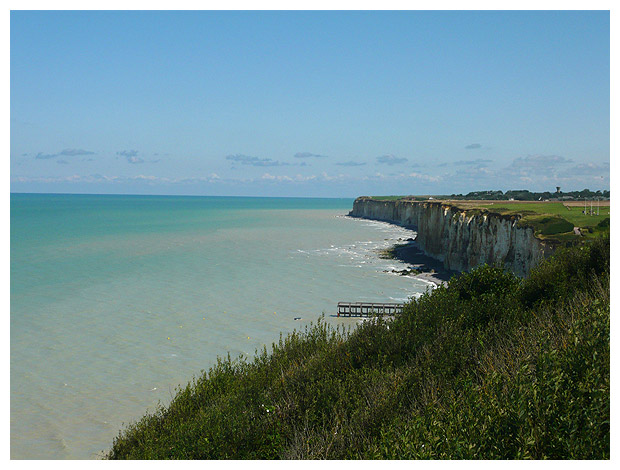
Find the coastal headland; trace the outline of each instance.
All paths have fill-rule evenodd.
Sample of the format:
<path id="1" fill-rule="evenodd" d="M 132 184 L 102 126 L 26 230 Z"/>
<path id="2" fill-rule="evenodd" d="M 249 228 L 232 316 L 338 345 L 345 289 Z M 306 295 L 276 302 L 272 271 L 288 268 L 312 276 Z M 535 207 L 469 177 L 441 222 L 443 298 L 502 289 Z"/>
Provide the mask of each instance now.
<path id="1" fill-rule="evenodd" d="M 599 236 L 609 231 L 609 201 L 603 201 L 601 214 L 601 203 L 597 201 L 596 212 L 587 214 L 587 204 L 575 202 L 568 204 L 561 202 L 549 202 L 438 200 L 432 197 L 422 200 L 413 197 L 387 198 L 362 196 L 355 200 L 350 216 L 389 222 L 413 228 L 418 232 L 415 244 L 423 253 L 441 262 L 446 271 L 467 271 L 484 264 L 505 268 L 522 277 L 527 275 L 541 260 L 551 255 L 557 247 L 582 243 L 584 239 Z M 413 242 L 411 247 L 402 247 L 394 251 L 395 257 L 405 260 L 409 248 L 409 258 L 416 254 Z"/>

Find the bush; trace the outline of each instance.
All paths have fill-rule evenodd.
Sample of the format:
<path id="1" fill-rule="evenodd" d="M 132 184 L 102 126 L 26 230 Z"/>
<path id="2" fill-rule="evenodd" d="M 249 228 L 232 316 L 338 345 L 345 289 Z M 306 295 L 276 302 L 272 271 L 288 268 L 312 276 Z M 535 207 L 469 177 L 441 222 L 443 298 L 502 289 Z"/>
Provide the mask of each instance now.
<path id="1" fill-rule="evenodd" d="M 521 293 L 521 301 L 529 308 L 538 303 L 550 302 L 571 297 L 575 290 L 582 288 L 584 284 L 590 281 L 593 276 L 597 277 L 609 272 L 610 262 L 610 238 L 594 239 L 590 244 L 568 248 L 559 248 L 556 254 L 551 258 L 543 261 L 533 270 L 525 281 Z"/>
<path id="2" fill-rule="evenodd" d="M 609 230 L 610 228 L 610 218 L 608 217 L 602 220 L 597 224 L 597 228 L 601 230 Z"/>
<path id="3" fill-rule="evenodd" d="M 532 227 L 534 231 L 543 235 L 554 235 L 573 231 L 574 226 L 572 223 L 560 216 L 548 215 L 529 215 L 520 221 L 521 225 L 527 225 Z"/>

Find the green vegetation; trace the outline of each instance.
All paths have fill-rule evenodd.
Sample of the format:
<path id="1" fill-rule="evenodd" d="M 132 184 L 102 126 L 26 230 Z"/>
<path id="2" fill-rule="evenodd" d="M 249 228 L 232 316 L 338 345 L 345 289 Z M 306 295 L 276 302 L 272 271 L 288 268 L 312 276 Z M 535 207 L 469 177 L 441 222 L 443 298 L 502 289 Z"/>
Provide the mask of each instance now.
<path id="1" fill-rule="evenodd" d="M 573 234 L 574 225 L 562 217 L 544 214 L 545 215 L 527 215 L 519 220 L 519 225 L 532 227 L 537 234 L 544 235 L 555 235 L 569 232 L 569 233 Z"/>
<path id="2" fill-rule="evenodd" d="M 420 195 L 415 196 L 409 195 L 411 196 L 397 196 L 391 195 L 393 196 L 372 196 L 373 199 L 384 201 L 392 201 L 404 199 L 408 200 L 419 201 L 428 201 L 429 197 L 434 198 L 436 198 L 432 196 L 428 196 Z"/>
<path id="3" fill-rule="evenodd" d="M 394 246 L 387 248 L 379 251 L 378 256 L 382 259 L 395 259 L 396 257 L 396 251 Z"/>
<path id="4" fill-rule="evenodd" d="M 465 195 L 461 194 L 453 194 L 446 197 L 453 200 L 509 200 L 513 199 L 517 201 L 541 201 L 553 199 L 568 200 L 578 200 L 602 198 L 605 199 L 610 199 L 610 190 L 600 191 L 592 191 L 588 189 L 580 191 L 563 192 L 559 191 L 549 192 L 531 192 L 528 190 L 509 190 L 504 193 L 500 190 L 494 191 L 477 191 L 471 192 Z"/>
<path id="5" fill-rule="evenodd" d="M 583 206 L 569 206 L 559 202 L 541 202 L 539 203 L 518 203 L 502 204 L 498 203 L 492 204 L 478 204 L 477 207 L 485 208 L 490 211 L 505 214 L 520 214 L 524 216 L 532 215 L 536 214 L 541 215 L 552 215 L 560 217 L 578 227 L 594 227 L 606 218 L 609 218 L 610 206 L 602 206 L 598 208 L 599 214 L 589 215 L 589 204 L 588 207 L 588 213 L 583 214 Z M 594 206 L 594 213 L 598 209 Z"/>
<path id="6" fill-rule="evenodd" d="M 465 211 L 470 215 L 475 215 L 486 213 L 510 217 L 519 217 L 519 226 L 528 226 L 533 228 L 537 237 L 547 240 L 564 244 L 577 243 L 585 237 L 586 239 L 603 237 L 609 235 L 609 223 L 610 209 L 609 205 L 597 207 L 595 202 L 591 216 L 589 202 L 584 214 L 584 206 L 574 202 L 529 202 L 501 201 L 497 202 L 469 200 L 446 200 L 441 196 L 435 196 L 435 201 L 448 204 Z M 373 197 L 373 199 L 384 200 L 397 200 L 401 199 L 414 200 L 411 196 L 405 197 L 391 196 L 389 197 Z M 579 227 L 581 235 L 575 234 L 574 227 Z M 428 197 L 418 198 L 428 201 Z"/>
<path id="7" fill-rule="evenodd" d="M 399 200 L 404 198 L 404 196 L 373 196 L 373 199 L 389 201 L 392 200 Z M 421 198 L 425 196 L 420 196 Z M 428 198 L 427 196 L 426 199 Z"/>
<path id="8" fill-rule="evenodd" d="M 609 238 L 579 246 L 560 249 L 523 280 L 489 265 L 451 279 L 447 287 L 440 287 L 407 304 L 403 314 L 390 321 L 377 318 L 349 331 L 329 326 L 323 321 L 279 340 L 271 352 L 258 353 L 253 361 L 224 359 L 178 392 L 171 403 L 121 431 L 107 457 L 113 459 L 262 459 L 285 458 L 353 459 L 610 459 L 610 347 Z"/>
<path id="9" fill-rule="evenodd" d="M 589 215 L 589 209 L 585 214 L 582 206 L 570 206 L 560 202 L 540 202 L 538 203 L 494 203 L 475 204 L 475 207 L 485 209 L 493 213 L 498 213 L 505 216 L 520 216 L 519 225 L 532 227 L 539 238 L 554 239 L 560 241 L 577 241 L 580 237 L 573 232 L 574 227 L 579 227 L 582 235 L 587 238 L 596 233 L 598 237 L 603 233 L 609 234 L 609 226 L 600 225 L 604 220 L 609 218 L 609 206 L 598 207 L 599 215 Z"/>
<path id="10" fill-rule="evenodd" d="M 442 195 L 432 196 L 437 199 L 458 200 L 505 200 L 528 201 L 563 200 L 593 200 L 598 198 L 603 199 L 610 199 L 610 190 L 600 191 L 592 191 L 587 188 L 581 191 L 561 192 L 531 192 L 528 190 L 511 190 L 504 192 L 500 190 L 472 191 L 465 195 L 461 194 Z M 405 197 L 417 200 L 426 200 L 430 196 L 374 196 L 375 199 L 386 200 L 392 200 L 401 199 Z"/>

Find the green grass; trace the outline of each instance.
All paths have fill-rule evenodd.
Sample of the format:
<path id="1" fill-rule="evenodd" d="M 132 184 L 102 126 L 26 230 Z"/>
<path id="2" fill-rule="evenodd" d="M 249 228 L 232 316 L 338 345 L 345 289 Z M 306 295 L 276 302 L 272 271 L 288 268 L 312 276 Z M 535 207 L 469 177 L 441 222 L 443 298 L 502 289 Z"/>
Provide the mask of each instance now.
<path id="1" fill-rule="evenodd" d="M 557 235 L 567 233 L 572 236 L 573 234 L 574 224 L 568 221 L 561 216 L 545 214 L 540 215 L 536 214 L 526 215 L 519 220 L 519 225 L 532 227 L 537 234 L 545 236 L 550 235 Z"/>
<path id="2" fill-rule="evenodd" d="M 583 208 L 578 206 L 567 206 L 560 202 L 532 202 L 534 203 L 486 204 L 479 204 L 475 206 L 504 215 L 520 215 L 519 226 L 530 226 L 540 238 L 554 240 L 560 242 L 573 242 L 581 239 L 573 231 L 574 227 L 579 227 L 583 236 L 588 239 L 603 236 L 609 233 L 609 225 L 601 225 L 605 219 L 609 219 L 609 206 L 599 208 L 599 215 L 589 215 L 583 213 Z"/>
<path id="3" fill-rule="evenodd" d="M 388 201 L 393 200 L 398 200 L 403 198 L 406 196 L 373 196 L 373 199 L 380 200 L 384 200 Z"/>
<path id="4" fill-rule="evenodd" d="M 609 212 L 609 206 L 599 208 L 600 215 L 587 215 L 582 213 L 584 207 L 574 206 L 569 208 L 560 202 L 550 202 L 518 203 L 502 204 L 502 201 L 494 204 L 479 204 L 479 206 L 494 212 L 496 211 L 505 214 L 516 214 L 520 213 L 525 215 L 540 214 L 560 216 L 577 227 L 591 227 L 595 226 L 603 220 L 610 217 Z M 597 211 L 595 206 L 594 211 Z"/>
<path id="5" fill-rule="evenodd" d="M 399 200 L 405 198 L 409 200 L 423 201 L 427 201 L 429 197 L 430 196 L 421 196 L 417 195 L 419 196 L 372 196 L 373 199 L 383 201 L 390 201 Z"/>
<path id="6" fill-rule="evenodd" d="M 579 227 L 583 236 L 587 239 L 605 237 L 609 232 L 609 224 L 605 225 L 604 221 L 610 217 L 610 206 L 602 206 L 598 209 L 599 215 L 583 214 L 583 206 L 574 206 L 570 207 L 561 202 L 528 202 L 498 201 L 493 203 L 476 201 L 458 200 L 460 201 L 446 201 L 446 203 L 463 210 L 472 215 L 477 215 L 485 212 L 499 214 L 505 216 L 514 216 L 520 218 L 519 225 L 533 228 L 537 237 L 547 240 L 558 242 L 562 244 L 579 242 L 582 238 L 572 232 L 575 227 Z M 404 198 L 400 196 L 373 196 L 373 199 L 384 200 L 398 200 Z M 428 200 L 428 196 L 418 198 L 422 200 Z M 436 196 L 436 200 L 441 203 L 440 196 Z M 587 205 L 588 213 L 591 207 Z M 595 213 L 597 208 L 593 207 Z"/>
<path id="7" fill-rule="evenodd" d="M 454 278 L 447 284 L 407 304 L 403 314 L 391 321 L 367 321 L 354 330 L 330 327 L 323 321 L 280 339 L 270 352 L 263 350 L 251 361 L 225 359 L 178 391 L 172 402 L 124 429 L 114 441 L 108 459 L 298 459 L 609 459 L 610 447 L 609 239 L 598 239 L 586 245 L 559 250 L 523 280 L 488 265 Z"/>

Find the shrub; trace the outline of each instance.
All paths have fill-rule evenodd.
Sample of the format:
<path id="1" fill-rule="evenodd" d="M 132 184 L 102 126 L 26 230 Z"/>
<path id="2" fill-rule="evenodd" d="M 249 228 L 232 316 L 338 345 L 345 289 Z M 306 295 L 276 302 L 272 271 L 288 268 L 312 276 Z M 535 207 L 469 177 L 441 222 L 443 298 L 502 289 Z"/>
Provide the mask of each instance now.
<path id="1" fill-rule="evenodd" d="M 534 231 L 543 235 L 552 235 L 570 232 L 574 229 L 574 225 L 562 217 L 557 215 L 540 215 L 528 215 L 521 219 L 520 224 L 530 226 L 534 229 Z"/>
<path id="2" fill-rule="evenodd" d="M 594 240 L 590 244 L 569 248 L 559 248 L 555 256 L 542 262 L 533 270 L 525 281 L 521 293 L 521 301 L 529 308 L 537 303 L 556 301 L 563 298 L 571 297 L 574 291 L 580 288 L 594 276 L 598 276 L 609 272 L 610 260 L 610 241 L 608 237 Z"/>

